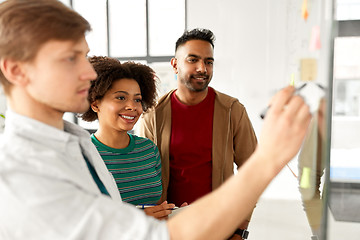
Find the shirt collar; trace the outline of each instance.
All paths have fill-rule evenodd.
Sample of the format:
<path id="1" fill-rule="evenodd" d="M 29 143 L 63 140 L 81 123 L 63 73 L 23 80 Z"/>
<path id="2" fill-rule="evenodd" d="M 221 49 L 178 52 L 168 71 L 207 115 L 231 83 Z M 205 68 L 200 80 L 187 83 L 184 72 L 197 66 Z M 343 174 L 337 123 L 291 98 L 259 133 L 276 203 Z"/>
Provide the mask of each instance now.
<path id="1" fill-rule="evenodd" d="M 88 132 L 80 127 L 64 120 L 64 130 L 61 130 L 54 127 L 46 124 L 34 119 L 21 115 L 9 109 L 8 109 L 6 113 L 5 126 L 4 134 L 14 134 L 26 136 L 28 138 L 32 141 L 37 142 L 47 146 L 54 146 L 62 148 L 65 152 L 66 146 L 69 142 L 74 140 L 79 141 L 83 138 L 87 140 L 90 138 Z"/>

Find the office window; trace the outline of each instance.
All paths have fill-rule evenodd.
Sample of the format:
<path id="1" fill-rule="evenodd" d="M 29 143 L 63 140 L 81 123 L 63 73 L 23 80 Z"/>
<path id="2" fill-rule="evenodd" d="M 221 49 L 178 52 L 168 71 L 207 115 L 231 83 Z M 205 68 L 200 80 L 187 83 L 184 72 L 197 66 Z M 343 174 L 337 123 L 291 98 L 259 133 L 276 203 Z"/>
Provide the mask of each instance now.
<path id="1" fill-rule="evenodd" d="M 185 28 L 185 1 L 154 0 L 148 2 L 149 26 L 149 53 L 151 56 L 174 55 L 175 43 L 177 39 L 183 32 Z"/>
<path id="2" fill-rule="evenodd" d="M 91 25 L 93 30 L 86 36 L 90 49 L 89 56 L 96 55 L 101 55 L 113 57 L 122 61 L 126 61 L 130 60 L 147 64 L 155 70 L 160 78 L 159 95 L 176 86 L 176 82 L 169 62 L 174 53 L 176 39 L 183 33 L 186 28 L 186 0 L 77 0 L 60 0 L 65 4 L 71 7 L 88 20 Z M 97 129 L 98 122 L 87 123 L 76 117 L 73 119 L 81 126 L 88 129 Z M 70 120 L 73 118 L 67 114 L 66 118 Z"/>
<path id="3" fill-rule="evenodd" d="M 65 4 L 72 7 L 90 22 L 93 31 L 88 34 L 87 39 L 90 47 L 90 51 L 89 55 L 105 55 L 117 58 L 122 61 L 130 60 L 139 61 L 143 61 L 147 63 L 158 62 L 168 62 L 174 53 L 174 47 L 176 39 L 181 35 L 186 28 L 186 0 L 134 0 L 130 1 L 124 0 L 60 0 Z"/>
<path id="4" fill-rule="evenodd" d="M 335 18 L 338 20 L 355 20 L 360 19 L 360 0 L 336 0 L 336 9 L 335 14 L 336 12 Z"/>
<path id="5" fill-rule="evenodd" d="M 81 14 L 84 18 L 88 20 L 91 25 L 92 31 L 87 34 L 86 38 L 90 48 L 89 56 L 96 55 L 108 55 L 107 46 L 108 42 L 107 37 L 107 15 L 106 17 L 107 10 L 106 1 L 92 0 L 72 0 L 72 6 L 74 10 Z"/>
<path id="6" fill-rule="evenodd" d="M 144 0 L 121 1 L 117 0 L 109 0 L 109 48 L 110 52 L 109 55 L 113 57 L 142 57 L 146 56 L 146 8 L 146 1 Z"/>
<path id="7" fill-rule="evenodd" d="M 59 0 L 59 1 L 68 6 L 71 7 L 71 5 L 70 0 Z"/>

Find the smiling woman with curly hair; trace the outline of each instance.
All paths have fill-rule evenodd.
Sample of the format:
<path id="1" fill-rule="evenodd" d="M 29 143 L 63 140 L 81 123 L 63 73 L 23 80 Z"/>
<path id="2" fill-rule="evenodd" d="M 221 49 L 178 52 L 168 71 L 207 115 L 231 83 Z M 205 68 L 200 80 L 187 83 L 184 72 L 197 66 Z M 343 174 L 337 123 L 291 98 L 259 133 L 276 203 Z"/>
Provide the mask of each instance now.
<path id="1" fill-rule="evenodd" d="M 149 67 L 140 63 L 128 62 L 121 63 L 116 59 L 108 57 L 95 56 L 88 59 L 93 66 L 98 75 L 97 79 L 92 81 L 88 99 L 90 103 L 103 98 L 106 93 L 112 86 L 115 81 L 126 78 L 135 80 L 140 87 L 142 98 L 142 104 L 143 112 L 155 105 L 157 96 L 157 77 L 155 72 Z M 98 119 L 97 113 L 90 109 L 82 115 L 82 119 L 89 122 Z"/>
<path id="2" fill-rule="evenodd" d="M 162 193 L 161 170 L 161 160 L 157 146 L 149 139 L 130 134 L 128 131 L 132 130 L 142 113 L 153 106 L 156 101 L 156 91 L 157 77 L 154 71 L 149 67 L 142 64 L 131 62 L 120 63 L 117 59 L 106 57 L 92 57 L 88 59 L 93 66 L 97 74 L 97 78 L 91 82 L 88 98 L 90 103 L 90 108 L 81 116 L 83 120 L 88 121 L 99 120 L 99 128 L 91 137 L 93 143 L 96 147 L 104 161 L 107 167 L 114 177 L 123 201 L 134 205 L 147 204 L 158 205 L 145 210 L 146 214 L 153 216 L 160 219 L 167 217 L 175 206 L 166 202 L 159 203 Z"/>

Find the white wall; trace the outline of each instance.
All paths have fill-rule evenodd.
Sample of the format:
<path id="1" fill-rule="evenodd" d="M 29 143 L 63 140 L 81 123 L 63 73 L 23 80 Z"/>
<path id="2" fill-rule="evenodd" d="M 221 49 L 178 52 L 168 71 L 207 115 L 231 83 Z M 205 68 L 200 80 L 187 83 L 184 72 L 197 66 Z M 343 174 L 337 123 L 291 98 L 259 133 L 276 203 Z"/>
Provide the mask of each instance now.
<path id="1" fill-rule="evenodd" d="M 238 98 L 247 108 L 255 128 L 257 132 L 261 126 L 261 121 L 258 116 L 260 111 L 265 107 L 270 97 L 275 90 L 284 86 L 284 55 L 283 47 L 285 36 L 285 25 L 280 23 L 285 21 L 285 15 L 281 10 L 282 3 L 278 0 L 275 7 L 269 5 L 270 0 L 241 1 L 227 0 L 223 1 L 211 0 L 188 0 L 187 15 L 188 25 L 188 29 L 199 27 L 211 29 L 216 34 L 215 51 L 215 61 L 214 78 L 210 85 L 215 88 Z"/>
<path id="2" fill-rule="evenodd" d="M 187 13 L 188 29 L 199 27 L 211 29 L 216 34 L 214 77 L 210 85 L 219 90 L 238 98 L 246 107 L 257 135 L 259 135 L 262 123 L 259 114 L 266 105 L 274 92 L 290 82 L 285 76 L 285 63 L 286 59 L 284 46 L 286 41 L 286 0 L 276 0 L 275 4 L 273 0 L 255 0 L 251 1 L 231 0 L 220 1 L 216 0 L 188 0 Z M 297 187 L 297 180 L 288 168 L 285 168 L 263 194 L 263 198 L 275 198 L 292 199 L 300 197 Z M 294 159 L 290 166 L 293 171 L 297 172 L 297 163 Z"/>

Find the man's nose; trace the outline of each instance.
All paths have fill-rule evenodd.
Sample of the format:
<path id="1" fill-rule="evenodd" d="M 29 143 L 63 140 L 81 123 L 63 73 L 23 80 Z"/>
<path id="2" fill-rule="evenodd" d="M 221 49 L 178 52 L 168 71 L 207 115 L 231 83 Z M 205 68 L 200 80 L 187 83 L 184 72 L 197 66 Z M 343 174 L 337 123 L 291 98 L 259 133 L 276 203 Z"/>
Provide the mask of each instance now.
<path id="1" fill-rule="evenodd" d="M 90 62 L 86 59 L 83 66 L 83 70 L 81 74 L 81 80 L 95 80 L 97 78 L 97 74 Z"/>
<path id="2" fill-rule="evenodd" d="M 206 63 L 202 61 L 200 61 L 198 62 L 197 71 L 203 73 L 207 73 L 207 70 Z"/>

